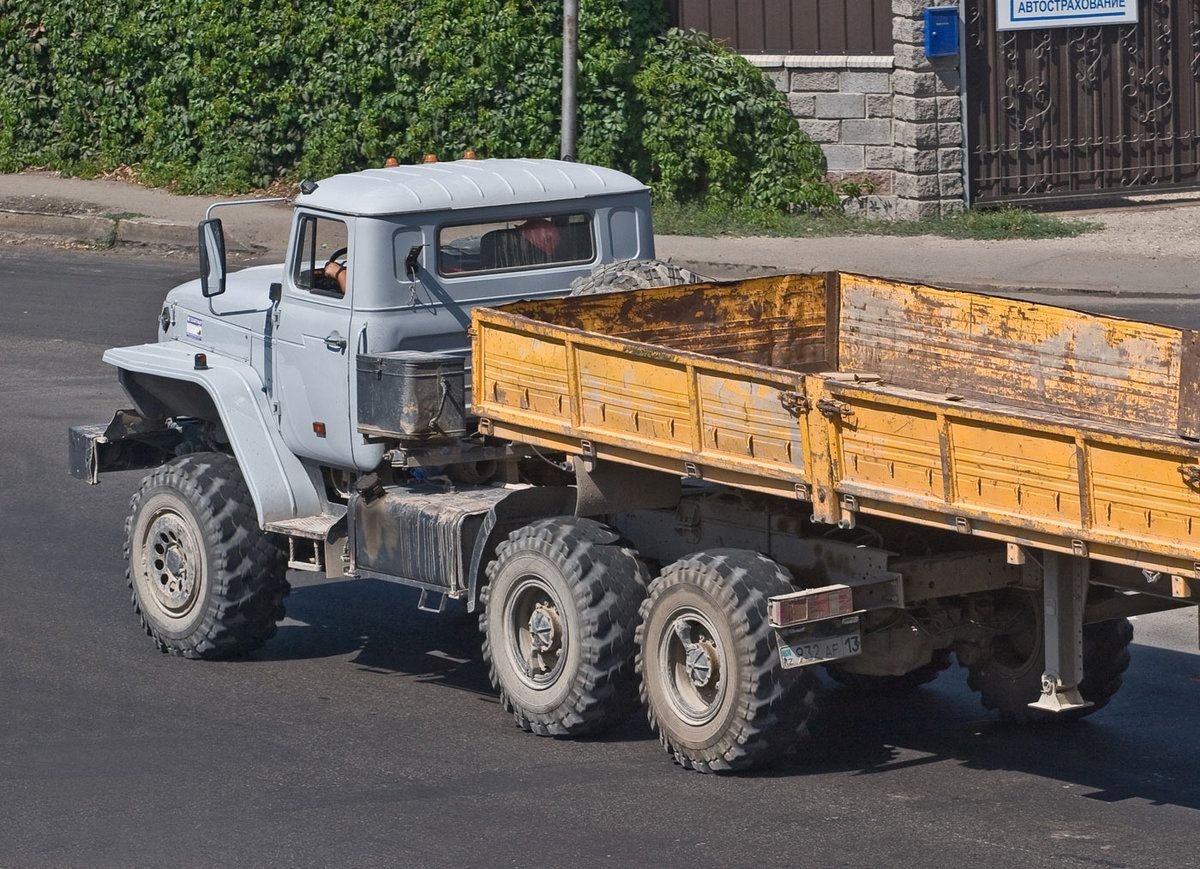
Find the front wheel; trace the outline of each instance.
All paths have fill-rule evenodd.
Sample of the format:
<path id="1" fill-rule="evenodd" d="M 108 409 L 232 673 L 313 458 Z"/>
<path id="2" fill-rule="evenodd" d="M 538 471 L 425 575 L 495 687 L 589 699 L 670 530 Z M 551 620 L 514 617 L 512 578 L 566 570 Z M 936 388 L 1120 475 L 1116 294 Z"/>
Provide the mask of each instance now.
<path id="1" fill-rule="evenodd" d="M 683 767 L 703 772 L 725 772 L 747 769 L 768 762 L 799 740 L 813 711 L 816 680 L 810 669 L 782 669 L 773 629 L 768 624 L 767 598 L 794 590 L 786 570 L 758 553 L 740 550 L 713 550 L 690 555 L 665 568 L 642 607 L 642 623 L 638 631 L 637 667 L 641 678 L 641 695 L 651 723 L 669 754 Z"/>
<path id="2" fill-rule="evenodd" d="M 143 627 L 161 651 L 190 658 L 224 658 L 246 653 L 262 645 L 276 632 L 276 623 L 284 617 L 283 599 L 289 591 L 286 575 L 286 556 L 276 536 L 260 531 L 252 501 L 236 460 L 224 453 L 187 454 L 151 471 L 134 494 L 126 524 L 125 556 L 133 606 Z"/>

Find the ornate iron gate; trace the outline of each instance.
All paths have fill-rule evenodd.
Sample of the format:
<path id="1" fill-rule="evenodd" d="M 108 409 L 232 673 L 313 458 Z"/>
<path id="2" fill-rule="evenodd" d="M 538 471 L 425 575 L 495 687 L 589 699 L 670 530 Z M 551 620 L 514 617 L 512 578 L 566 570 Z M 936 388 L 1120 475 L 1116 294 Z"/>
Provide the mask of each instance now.
<path id="1" fill-rule="evenodd" d="M 967 0 L 966 20 L 968 152 L 971 200 L 981 202 L 1128 192 L 1134 190 L 1200 186 L 1200 0 L 1140 0 L 1140 23 L 1133 25 L 1003 32 L 995 32 L 996 0 Z"/>

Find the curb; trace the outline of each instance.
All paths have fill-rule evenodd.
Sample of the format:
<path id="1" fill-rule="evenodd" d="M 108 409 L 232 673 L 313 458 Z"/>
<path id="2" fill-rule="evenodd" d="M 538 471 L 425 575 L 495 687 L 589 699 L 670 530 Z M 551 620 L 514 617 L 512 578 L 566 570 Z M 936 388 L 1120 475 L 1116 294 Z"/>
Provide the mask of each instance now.
<path id="1" fill-rule="evenodd" d="M 195 251 L 198 247 L 197 228 L 191 224 L 146 217 L 124 218 L 101 215 L 59 214 L 9 210 L 0 210 L 0 232 L 12 234 L 60 238 L 65 240 L 107 248 L 119 245 L 162 247 Z M 226 235 L 226 250 L 236 253 L 257 253 L 258 247 L 242 243 Z"/>

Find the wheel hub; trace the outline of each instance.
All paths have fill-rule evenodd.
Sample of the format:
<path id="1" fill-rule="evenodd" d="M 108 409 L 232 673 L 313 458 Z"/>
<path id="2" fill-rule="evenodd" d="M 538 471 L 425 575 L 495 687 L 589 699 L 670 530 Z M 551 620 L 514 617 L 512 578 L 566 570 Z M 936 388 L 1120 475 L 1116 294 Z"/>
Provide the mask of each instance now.
<path id="1" fill-rule="evenodd" d="M 706 615 L 687 607 L 668 622 L 670 628 L 662 634 L 659 654 L 663 681 L 667 688 L 667 698 L 677 716 L 693 726 L 699 726 L 713 719 L 721 708 L 726 692 L 724 674 L 726 663 L 712 623 Z"/>
<path id="2" fill-rule="evenodd" d="M 715 646 L 707 639 L 691 646 L 686 652 L 686 670 L 692 684 L 699 688 L 706 688 L 715 683 L 719 677 L 717 659 Z"/>
<path id="3" fill-rule="evenodd" d="M 194 601 L 199 560 L 199 553 L 193 536 L 185 522 L 173 512 L 164 512 L 154 519 L 147 531 L 145 544 L 145 583 L 157 603 L 165 610 L 174 614 L 187 610 Z"/>
<path id="4" fill-rule="evenodd" d="M 532 645 L 535 651 L 541 654 L 551 651 L 558 643 L 561 636 L 561 625 L 557 611 L 554 607 L 540 602 L 536 607 L 530 619 L 529 626 Z"/>
<path id="5" fill-rule="evenodd" d="M 537 690 L 546 689 L 555 684 L 565 665 L 570 640 L 558 599 L 539 576 L 531 574 L 522 578 L 511 591 L 504 604 L 504 619 L 507 644 L 517 670 L 517 676 L 528 686 Z"/>

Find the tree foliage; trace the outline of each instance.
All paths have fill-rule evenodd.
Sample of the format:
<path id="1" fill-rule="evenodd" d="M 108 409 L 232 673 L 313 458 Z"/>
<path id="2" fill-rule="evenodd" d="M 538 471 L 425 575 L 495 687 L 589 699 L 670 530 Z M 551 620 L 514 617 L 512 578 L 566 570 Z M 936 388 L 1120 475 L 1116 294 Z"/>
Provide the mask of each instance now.
<path id="1" fill-rule="evenodd" d="M 136 163 L 144 180 L 186 192 L 247 190 L 283 177 L 317 176 L 379 164 L 388 156 L 415 163 L 428 153 L 450 160 L 469 147 L 482 156 L 557 156 L 560 95 L 561 5 L 553 0 L 328 0 L 316 4 L 270 0 L 99 0 L 84 4 L 57 4 L 36 0 L 0 0 L 0 171 L 46 165 L 83 174 Z M 697 34 L 664 33 L 662 0 L 587 0 L 580 19 L 579 159 L 630 171 L 673 197 L 746 198 L 775 205 L 825 204 L 816 179 L 824 168 L 819 150 L 804 138 L 788 114 L 785 101 L 748 63 Z"/>

